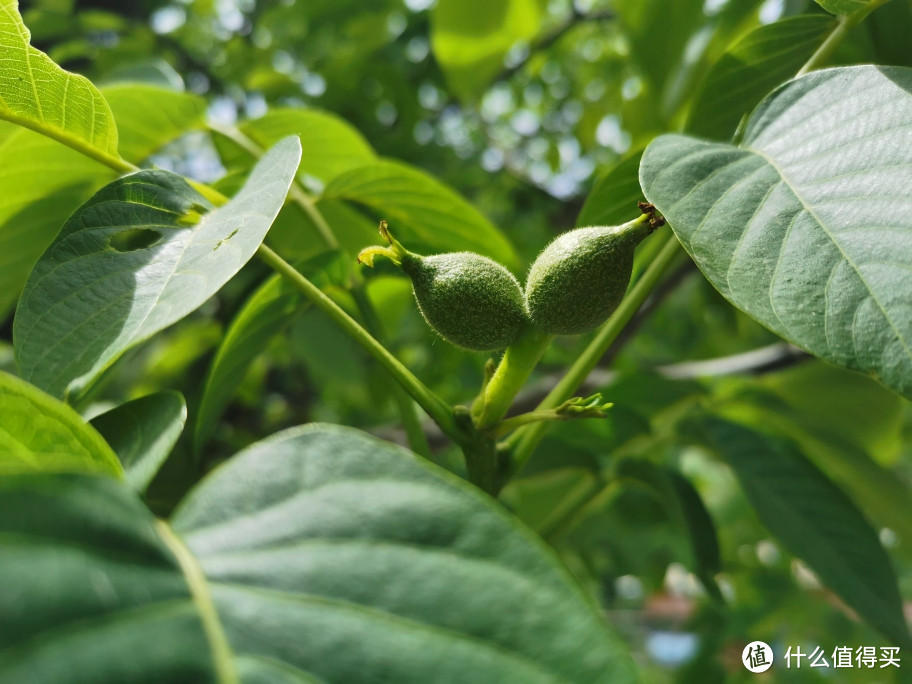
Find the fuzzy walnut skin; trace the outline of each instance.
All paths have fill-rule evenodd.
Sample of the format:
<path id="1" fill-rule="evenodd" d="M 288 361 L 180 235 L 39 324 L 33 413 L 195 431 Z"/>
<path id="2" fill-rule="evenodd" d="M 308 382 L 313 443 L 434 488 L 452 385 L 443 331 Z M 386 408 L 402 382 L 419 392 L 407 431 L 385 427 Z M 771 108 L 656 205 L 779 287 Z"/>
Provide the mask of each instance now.
<path id="1" fill-rule="evenodd" d="M 460 252 L 423 257 L 408 253 L 402 257 L 401 267 L 411 279 L 418 306 L 427 323 L 446 340 L 457 346 L 474 351 L 492 351 L 504 348 L 512 344 L 527 321 L 521 288 L 518 281 L 506 268 L 490 259 L 470 252 Z"/>
<path id="2" fill-rule="evenodd" d="M 631 276 L 635 248 L 650 231 L 649 225 L 622 226 L 581 228 L 562 234 L 546 247 L 531 267 L 527 281 L 525 294 L 527 306 L 533 325 L 543 332 L 554 335 L 573 335 L 591 331 L 603 323 L 616 309 L 625 295 Z"/>

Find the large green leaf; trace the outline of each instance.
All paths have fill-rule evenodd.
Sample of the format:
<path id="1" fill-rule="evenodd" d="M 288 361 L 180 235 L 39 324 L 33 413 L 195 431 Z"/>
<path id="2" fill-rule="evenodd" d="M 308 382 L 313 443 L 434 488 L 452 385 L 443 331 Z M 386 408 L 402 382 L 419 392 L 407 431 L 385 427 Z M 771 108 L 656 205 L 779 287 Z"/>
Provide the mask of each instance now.
<path id="1" fill-rule="evenodd" d="M 846 495 L 801 454 L 794 442 L 760 433 L 724 419 L 709 416 L 701 421 L 701 430 L 707 445 L 723 456 L 733 469 L 761 521 L 783 544 L 790 552 L 807 562 L 825 584 L 872 626 L 898 644 L 911 644 L 903 615 L 902 602 L 889 558 L 880 543 L 876 532 Z"/>
<path id="2" fill-rule="evenodd" d="M 786 84 L 763 102 L 750 118 L 741 146 L 709 143 L 679 135 L 660 136 L 648 147 L 641 165 L 641 182 L 646 195 L 668 219 L 682 243 L 712 284 L 730 301 L 770 329 L 813 354 L 849 368 L 866 372 L 907 397 L 912 397 L 912 240 L 912 144 L 907 144 L 912 121 L 912 69 L 864 66 L 818 71 Z"/>
<path id="3" fill-rule="evenodd" d="M 172 524 L 198 559 L 212 587 L 212 594 L 229 638 L 239 653 L 299 670 L 323 681 L 466 681 L 536 681 L 630 682 L 629 666 L 618 641 L 607 632 L 601 616 L 537 539 L 483 494 L 406 451 L 348 428 L 309 426 L 288 431 L 245 450 L 208 478 L 177 510 Z M 257 615 L 260 630 L 253 636 L 248 622 Z"/>
<path id="4" fill-rule="evenodd" d="M 522 41 L 527 43 L 538 34 L 543 16 L 543 4 L 538 0 L 439 0 L 431 13 L 431 42 L 434 54 L 441 66 L 453 91 L 467 100 L 480 95 L 504 67 L 504 57 L 513 46 Z"/>
<path id="5" fill-rule="evenodd" d="M 0 66 L 0 118 L 35 130 L 82 149 L 97 151 L 100 156 L 116 159 L 118 139 L 116 126 L 110 108 L 102 95 L 87 78 L 62 70 L 46 55 L 30 45 L 30 34 L 18 13 L 18 0 L 0 0 L 0 52 L 3 56 Z"/>
<path id="6" fill-rule="evenodd" d="M 50 476 L 22 475 L 0 478 L 0 548 L 4 557 L 0 569 L 0 681 L 4 684 L 117 683 L 214 682 L 211 652 L 196 605 L 176 559 L 156 530 L 156 521 L 131 490 L 107 478 L 84 476 Z"/>
<path id="7" fill-rule="evenodd" d="M 93 418 L 90 423 L 101 434 L 116 453 L 125 470 L 127 483 L 139 491 L 145 491 L 171 451 L 180 436 L 187 418 L 187 408 L 183 397 L 179 392 L 163 391 L 131 400 Z"/>
<path id="8" fill-rule="evenodd" d="M 485 217 L 456 192 L 422 171 L 399 162 L 384 160 L 343 173 L 328 185 L 324 193 L 326 199 L 345 199 L 370 208 L 381 218 L 389 221 L 393 231 L 406 246 L 418 251 L 422 248 L 439 251 L 473 251 L 487 255 L 510 267 L 516 267 L 518 260 L 517 255 L 503 234 Z"/>
<path id="9" fill-rule="evenodd" d="M 253 256 L 283 203 L 299 162 L 300 142 L 291 137 L 275 146 L 258 164 L 244 188 L 225 206 L 215 209 L 180 177 L 164 171 L 141 171 L 116 180 L 94 196 L 73 215 L 31 273 L 17 310 L 14 333 L 17 360 L 23 377 L 57 397 L 82 388 L 130 348 L 193 311 L 214 294 Z"/>
<path id="10" fill-rule="evenodd" d="M 634 682 L 629 656 L 600 613 L 542 543 L 496 503 L 462 481 L 399 448 L 348 428 L 310 426 L 287 431 L 242 452 L 204 480 L 178 509 L 171 528 L 153 518 L 128 491 L 100 478 L 23 476 L 0 479 L 0 536 L 5 560 L 0 566 L 0 681 L 47 684 L 71 681 L 119 684 L 123 682 L 232 682 L 238 673 L 245 682 L 309 681 L 340 682 Z"/>
<path id="11" fill-rule="evenodd" d="M 119 151 L 124 158 L 137 164 L 159 149 L 164 143 L 169 142 L 194 129 L 202 127 L 206 108 L 205 100 L 197 95 L 175 91 L 167 88 L 144 84 L 133 83 L 107 86 L 101 90 L 113 113 L 119 133 Z"/>
<path id="12" fill-rule="evenodd" d="M 101 436 L 71 408 L 16 377 L 0 371 L 0 480 L 11 473 L 24 472 L 97 472 L 122 476 L 123 472 L 115 454 Z"/>
<path id="13" fill-rule="evenodd" d="M 262 148 L 267 149 L 281 139 L 291 135 L 298 135 L 302 142 L 303 153 L 299 173 L 327 183 L 343 172 L 376 160 L 376 154 L 361 134 L 343 119 L 331 113 L 308 109 L 277 108 L 271 110 L 263 117 L 242 122 L 239 126 L 241 132 Z M 251 163 L 252 156 L 225 136 L 216 134 L 215 139 L 224 164 L 230 168 Z"/>
<path id="14" fill-rule="evenodd" d="M 96 190 L 116 176 L 112 171 L 69 148 L 32 131 L 2 123 L 0 129 L 11 129 L 11 133 L 0 142 L 0 265 L 0 319 L 4 318 L 17 299 L 30 271 L 70 214 Z"/>
<path id="15" fill-rule="evenodd" d="M 743 115 L 750 112 L 770 90 L 793 75 L 813 53 L 837 23 L 833 18 L 818 14 L 792 17 L 756 28 L 731 45 L 705 76 L 689 114 L 687 130 L 696 135 L 721 140 L 730 138 L 735 131 Z"/>

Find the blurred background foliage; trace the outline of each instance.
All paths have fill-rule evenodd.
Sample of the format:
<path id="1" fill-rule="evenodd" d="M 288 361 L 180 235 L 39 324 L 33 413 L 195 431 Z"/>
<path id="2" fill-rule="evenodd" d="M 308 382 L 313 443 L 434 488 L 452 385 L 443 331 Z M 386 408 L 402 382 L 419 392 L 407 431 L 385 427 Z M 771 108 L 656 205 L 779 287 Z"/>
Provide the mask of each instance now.
<path id="1" fill-rule="evenodd" d="M 803 14 L 807 32 L 826 28 L 828 14 L 806 0 L 183 0 L 37 0 L 19 3 L 34 44 L 63 66 L 102 85 L 121 127 L 121 152 L 132 161 L 172 169 L 232 192 L 243 179 L 254 157 L 229 133 L 235 125 L 262 148 L 289 130 L 305 129 L 305 184 L 343 247 L 351 253 L 375 240 L 376 218 L 412 217 L 419 238 L 424 207 L 371 202 L 368 182 L 344 175 L 364 162 L 388 157 L 412 166 L 384 165 L 385 181 L 408 173 L 411 190 L 437 179 L 468 199 L 479 215 L 454 194 L 450 210 L 469 224 L 499 228 L 517 250 L 510 266 L 519 274 L 552 235 L 581 223 L 619 221 L 636 208 L 627 202 L 611 207 L 624 188 L 636 203 L 636 153 L 658 133 L 687 127 L 709 137 L 729 137 L 731 121 L 706 124 L 715 104 L 693 105 L 713 64 L 751 60 L 750 50 L 732 51 L 732 43 L 757 28 Z M 910 498 L 912 415 L 909 404 L 869 380 L 803 357 L 726 303 L 689 263 L 682 263 L 636 321 L 636 331 L 611 350 L 588 384 L 616 404 L 605 420 L 561 425 L 551 431 L 525 472 L 504 491 L 503 501 L 550 542 L 628 638 L 649 682 L 748 681 L 739 656 L 744 643 L 758 638 L 784 649 L 886 644 L 885 639 L 860 623 L 763 529 L 728 466 L 690 429 L 710 414 L 734 417 L 765 435 L 784 436 L 849 493 L 874 523 L 894 559 L 905 599 L 912 597 Z M 237 391 L 195 446 L 190 429 L 148 494 L 153 508 L 166 512 L 202 473 L 247 444 L 284 427 L 311 421 L 339 422 L 403 442 L 387 375 L 327 319 L 286 292 L 279 304 L 277 334 L 263 338 L 252 361 L 236 370 Z M 254 261 L 213 300 L 181 325 L 160 334 L 116 366 L 84 404 L 88 414 L 165 387 L 185 393 L 193 419 L 215 349 L 245 302 L 270 275 Z M 432 336 L 411 301 L 408 284 L 393 269 L 381 265 L 367 276 L 366 293 L 377 309 L 384 338 L 406 364 L 448 401 L 467 404 L 479 384 L 484 357 L 458 351 Z M 348 289 L 357 268 L 314 239 L 313 217 L 289 205 L 269 235 L 274 247 L 303 264 L 342 305 L 356 311 Z M 874 13 L 838 50 L 838 63 L 875 62 L 912 65 L 912 2 L 895 0 Z M 566 337 L 553 346 L 519 402 L 534 406 L 586 342 Z M 129 124 L 138 114 L 135 86 L 121 101 L 117 91 L 127 82 L 149 86 L 144 116 L 157 115 L 157 139 L 171 139 L 166 146 L 149 145 Z M 867 670 L 804 669 L 789 673 L 789 681 L 875 681 Z M 436 461 L 458 472 L 459 454 L 428 426 Z M 4 322 L 0 368 L 11 368 L 10 320 Z M 795 65 L 766 65 L 785 72 L 770 87 L 795 72 Z"/>

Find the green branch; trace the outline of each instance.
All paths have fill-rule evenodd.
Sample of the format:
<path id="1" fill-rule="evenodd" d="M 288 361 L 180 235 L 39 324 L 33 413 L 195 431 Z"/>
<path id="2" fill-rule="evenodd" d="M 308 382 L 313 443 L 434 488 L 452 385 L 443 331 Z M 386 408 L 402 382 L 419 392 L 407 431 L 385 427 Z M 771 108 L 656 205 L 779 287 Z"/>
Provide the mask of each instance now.
<path id="1" fill-rule="evenodd" d="M 338 325 L 379 362 L 440 427 L 448 435 L 459 443 L 463 443 L 466 437 L 463 430 L 456 423 L 451 407 L 436 395 L 415 376 L 375 338 L 322 291 L 266 245 L 261 245 L 258 250 L 258 256 L 268 265 L 285 278 L 300 291 L 317 307 L 333 319 Z"/>
<path id="2" fill-rule="evenodd" d="M 530 327 L 525 330 L 514 344 L 507 348 L 501 361 L 493 375 L 486 382 L 481 393 L 472 410 L 474 422 L 478 429 L 484 430 L 496 427 L 507 413 L 516 395 L 523 385 L 553 338 Z"/>

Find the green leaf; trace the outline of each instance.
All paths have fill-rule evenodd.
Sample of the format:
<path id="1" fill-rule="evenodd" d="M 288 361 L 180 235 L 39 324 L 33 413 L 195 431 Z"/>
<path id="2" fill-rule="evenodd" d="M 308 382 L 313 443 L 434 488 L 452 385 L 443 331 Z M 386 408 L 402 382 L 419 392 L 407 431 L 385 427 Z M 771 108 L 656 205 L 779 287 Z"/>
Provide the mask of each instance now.
<path id="1" fill-rule="evenodd" d="M 113 113 L 119 133 L 119 151 L 124 158 L 137 163 L 147 158 L 165 144 L 192 130 L 202 127 L 206 108 L 206 101 L 197 95 L 175 91 L 167 88 L 143 84 L 118 84 L 103 88 L 102 92 Z"/>
<path id="2" fill-rule="evenodd" d="M 262 148 L 267 149 L 280 140 L 290 135 L 297 135 L 301 138 L 303 151 L 299 174 L 312 177 L 326 184 L 341 173 L 377 160 L 376 154 L 362 135 L 342 118 L 328 112 L 306 109 L 277 108 L 271 110 L 263 117 L 242 122 L 239 126 L 240 131 Z M 224 164 L 229 168 L 250 163 L 252 156 L 224 136 L 216 134 L 215 138 Z"/>
<path id="3" fill-rule="evenodd" d="M 729 139 L 735 131 L 743 115 L 751 111 L 771 89 L 791 77 L 810 57 L 836 25 L 835 19 L 821 15 L 806 15 L 793 17 L 758 27 L 732 44 L 710 70 L 703 81 L 690 112 L 686 129 L 695 135 L 720 140 Z"/>
<path id="4" fill-rule="evenodd" d="M 865 8 L 872 4 L 876 0 L 815 0 L 818 4 L 829 12 L 835 15 L 848 15 Z"/>
<path id="5" fill-rule="evenodd" d="M 70 214 L 96 191 L 117 176 L 110 168 L 41 134 L 6 123 L 0 123 L 0 131 L 9 131 L 7 136 L 0 135 L 0 187 L 4 188 L 0 201 L 0 318 L 4 317 L 17 298 L 31 270 Z M 192 128 L 205 107 L 197 97 L 146 86 L 113 86 L 105 89 L 121 130 L 120 147 L 126 157 L 139 161 L 183 133 L 182 127 Z"/>
<path id="6" fill-rule="evenodd" d="M 464 482 L 400 448 L 347 428 L 314 425 L 290 430 L 248 448 L 206 479 L 179 507 L 172 522 L 206 574 L 226 632 L 236 651 L 298 669 L 324 681 L 522 681 L 632 682 L 621 644 L 607 630 L 602 618 L 542 543 L 491 500 Z M 259 630 L 251 635 L 250 616 L 256 616 Z"/>
<path id="7" fill-rule="evenodd" d="M 677 512 L 677 519 L 688 537 L 693 556 L 695 573 L 706 588 L 716 599 L 721 599 L 721 593 L 714 576 L 722 571 L 722 562 L 715 524 L 699 493 L 690 481 L 675 470 L 665 469 L 674 493 L 673 504 Z"/>
<path id="8" fill-rule="evenodd" d="M 84 680 L 102 684 L 130 681 L 233 681 L 236 672 L 246 681 L 409 682 L 634 682 L 632 662 L 594 603 L 589 600 L 546 546 L 495 502 L 461 480 L 395 446 L 348 428 L 313 425 L 292 429 L 250 447 L 207 477 L 178 509 L 171 528 L 153 519 L 127 491 L 99 478 L 30 476 L 0 479 L 0 537 L 7 544 L 0 575 L 0 671 L 9 681 L 60 682 L 76 666 Z"/>
<path id="9" fill-rule="evenodd" d="M 613 4 L 631 46 L 631 60 L 637 63 L 652 85 L 655 93 L 661 94 L 674 70 L 682 64 L 688 42 L 706 19 L 703 9 L 704 0 L 616 0 Z"/>
<path id="10" fill-rule="evenodd" d="M 138 491 L 145 491 L 175 445 L 184 427 L 187 416 L 186 402 L 179 392 L 164 391 L 144 396 L 125 403 L 92 419 L 91 424 L 105 439 L 114 450 L 123 466 L 128 484 Z"/>
<path id="11" fill-rule="evenodd" d="M 673 469 L 638 457 L 630 457 L 619 460 L 615 465 L 616 482 L 622 484 L 636 483 L 646 487 L 660 505 L 676 528 L 686 535 L 690 559 L 689 566 L 711 596 L 721 601 L 721 592 L 714 577 L 723 570 L 715 525 L 699 494 L 689 480 Z"/>
<path id="12" fill-rule="evenodd" d="M 877 63 L 899 66 L 912 66 L 912 51 L 908 47 L 908 36 L 912 34 L 912 0 L 893 0 L 871 14 L 865 21 L 863 26 L 867 31 L 876 56 Z"/>
<path id="13" fill-rule="evenodd" d="M 0 319 L 4 318 L 18 298 L 31 270 L 70 214 L 96 190 L 115 177 L 112 171 L 73 150 L 35 132 L 0 122 L 0 129 L 10 129 L 11 133 L 0 142 L 0 227 Z"/>
<path id="14" fill-rule="evenodd" d="M 399 162 L 384 160 L 343 173 L 328 185 L 324 193 L 325 199 L 345 199 L 370 208 L 378 217 L 389 221 L 393 231 L 408 248 L 419 251 L 423 248 L 438 251 L 474 251 L 489 256 L 509 267 L 517 267 L 518 257 L 505 236 L 485 217 L 456 192 L 422 171 Z"/>
<path id="15" fill-rule="evenodd" d="M 0 481 L 10 473 L 29 472 L 94 472 L 122 476 L 123 472 L 115 454 L 101 436 L 71 408 L 16 377 L 0 371 L 0 477 Z"/>
<path id="16" fill-rule="evenodd" d="M 438 0 L 431 13 L 431 43 L 434 54 L 442 68 L 452 90 L 463 99 L 473 99 L 487 88 L 504 67 L 504 59 L 510 49 L 519 42 L 527 43 L 538 34 L 543 17 L 542 4 L 537 0 Z"/>
<path id="17" fill-rule="evenodd" d="M 790 552 L 806 561 L 823 582 L 873 627 L 898 644 L 907 645 L 910 641 L 902 610 L 902 602 L 889 558 L 880 543 L 876 532 L 846 495 L 800 453 L 794 442 L 760 433 L 723 419 L 710 416 L 700 422 L 707 445 L 724 457 L 733 469 L 761 521 L 783 544 Z"/>
<path id="18" fill-rule="evenodd" d="M 5 55 L 0 65 L 0 118 L 35 130 L 99 158 L 118 159 L 117 146 L 118 142 L 117 129 L 109 106 L 97 88 L 86 78 L 63 70 L 46 55 L 30 45 L 30 34 L 19 14 L 17 0 L 0 0 L 0 54 Z"/>
<path id="19" fill-rule="evenodd" d="M 94 196 L 73 215 L 31 273 L 17 310 L 13 335 L 21 376 L 57 397 L 82 389 L 127 350 L 195 310 L 220 289 L 254 254 L 283 203 L 299 161 L 300 143 L 293 137 L 276 145 L 258 164 L 244 188 L 225 206 L 210 210 L 207 201 L 178 176 L 164 171 L 141 171 L 116 180 Z"/>
<path id="20" fill-rule="evenodd" d="M 604 226 L 619 225 L 635 218 L 641 213 L 636 203 L 644 198 L 639 184 L 638 171 L 643 151 L 641 150 L 632 154 L 609 169 L 596 183 L 586 199 L 576 223 L 577 226 Z"/>
<path id="21" fill-rule="evenodd" d="M 81 681 L 99 684 L 120 684 L 124 682 L 214 682 L 211 651 L 196 606 L 180 566 L 156 530 L 156 520 L 130 489 L 106 478 L 83 476 L 20 475 L 0 478 L 0 529 L 4 561 L 0 565 L 0 679 L 5 682 L 29 682 L 35 684 Z"/>
<path id="22" fill-rule="evenodd" d="M 264 351 L 269 341 L 287 327 L 301 306 L 301 295 L 283 278 L 277 274 L 265 281 L 250 297 L 235 316 L 224 335 L 209 368 L 196 416 L 194 435 L 194 449 L 199 452 L 215 428 L 221 415 L 230 402 L 242 380 L 249 364 Z"/>
<path id="23" fill-rule="evenodd" d="M 771 330 L 813 354 L 847 368 L 866 372 L 905 396 L 912 397 L 912 221 L 912 201 L 908 191 L 912 168 L 912 145 L 901 144 L 912 122 L 912 69 L 864 66 L 817 71 L 788 83 L 765 100 L 749 120 L 741 146 L 705 142 L 678 135 L 659 136 L 646 150 L 641 167 L 641 182 L 648 199 L 665 215 L 681 242 L 713 285 L 729 300 Z"/>

